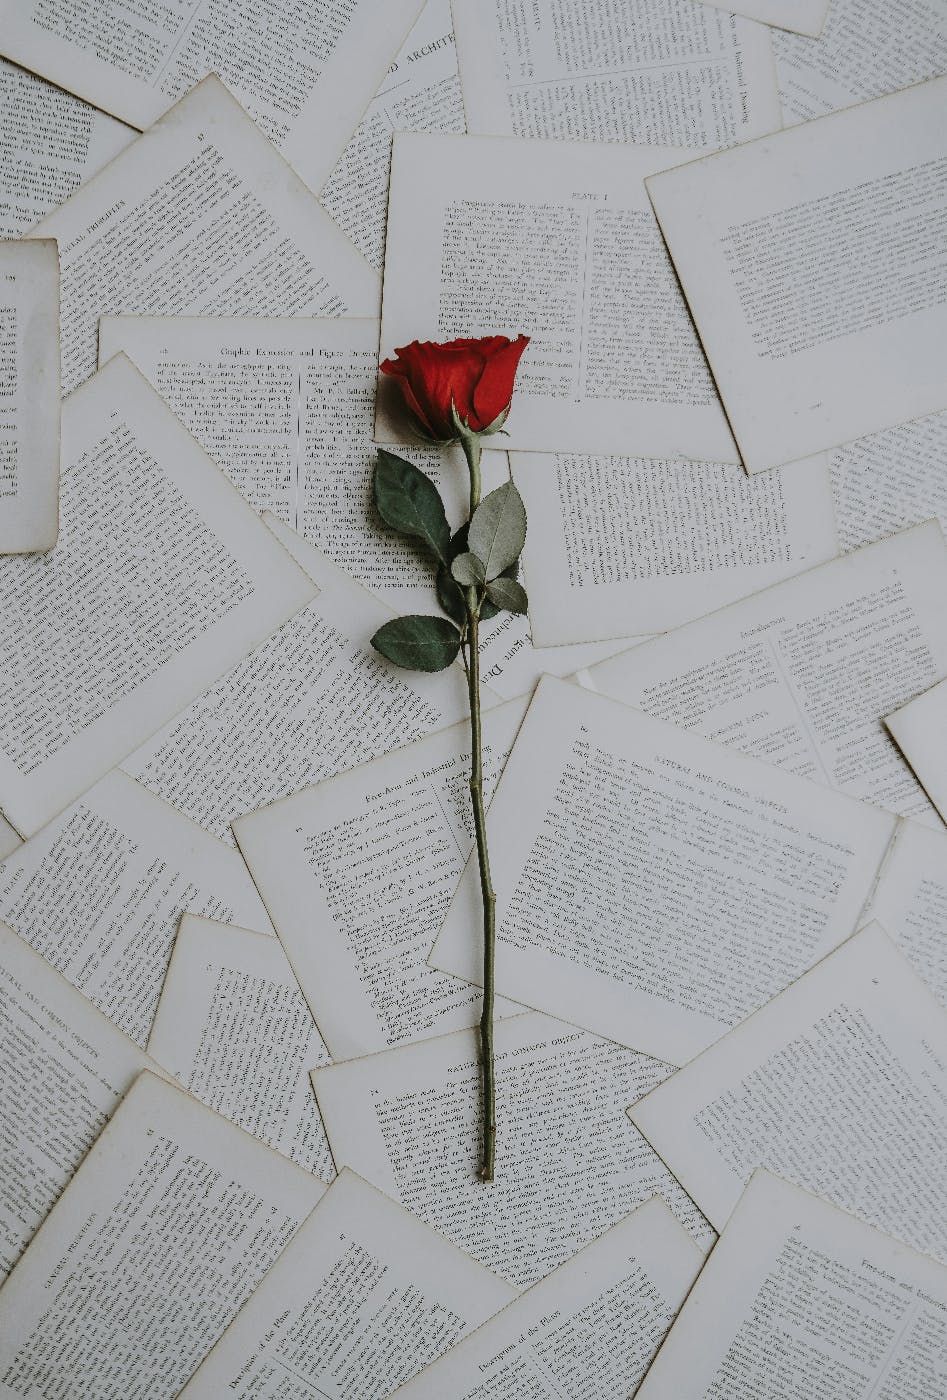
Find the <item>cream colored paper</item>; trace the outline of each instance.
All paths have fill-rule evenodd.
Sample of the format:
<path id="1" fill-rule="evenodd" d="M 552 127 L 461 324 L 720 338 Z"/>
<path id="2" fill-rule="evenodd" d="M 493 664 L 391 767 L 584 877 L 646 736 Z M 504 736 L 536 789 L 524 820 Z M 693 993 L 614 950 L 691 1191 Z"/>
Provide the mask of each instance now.
<path id="1" fill-rule="evenodd" d="M 495 1030 L 497 1077 L 497 1174 L 488 1192 L 477 1178 L 481 1073 L 476 1032 L 462 1031 L 313 1071 L 313 1081 L 337 1167 L 350 1166 L 519 1290 L 537 1282 L 637 1206 L 659 1193 L 701 1246 L 708 1247 L 712 1237 L 702 1217 L 621 1110 L 622 1096 L 636 1099 L 672 1072 L 666 1065 L 543 1016 L 529 1014 L 498 1021 Z"/>
<path id="2" fill-rule="evenodd" d="M 696 4 L 691 0 L 651 0 L 645 9 L 626 5 L 604 7 L 588 0 L 562 8 L 555 0 L 452 0 L 468 129 L 477 134 L 576 140 L 602 140 L 716 149 L 766 133 L 782 125 L 769 34 L 765 28 Z"/>
<path id="3" fill-rule="evenodd" d="M 150 1400 L 172 1400 L 324 1193 L 325 1185 L 168 1083 L 145 1071 L 136 1081 L 3 1288 L 0 1300 L 0 1395 L 13 1396 L 55 1388 L 59 1396 L 96 1396 L 96 1400 L 127 1400 L 132 1394 L 147 1394 Z"/>
<path id="4" fill-rule="evenodd" d="M 98 319 L 113 313 L 236 315 L 378 315 L 379 283 L 373 272 L 219 79 L 211 75 L 202 81 L 55 212 L 36 226 L 35 235 L 59 240 L 62 267 L 62 379 L 67 393 L 94 372 L 96 361 Z"/>
<path id="5" fill-rule="evenodd" d="M 138 132 L 22 68 L 0 58 L 0 238 L 21 238 L 136 137 Z"/>
<path id="6" fill-rule="evenodd" d="M 394 139 L 381 332 L 381 358 L 415 339 L 445 341 L 458 336 L 523 333 L 532 337 L 519 364 L 513 406 L 501 443 L 510 450 L 622 453 L 633 443 L 638 454 L 735 462 L 740 460 L 645 193 L 644 177 L 691 154 L 680 149 L 398 133 Z M 404 417 L 395 383 L 381 382 L 375 428 L 381 441 L 397 441 Z"/>
<path id="7" fill-rule="evenodd" d="M 0 707 L 7 718 L 0 754 L 0 807 L 21 835 L 33 834 L 315 595 L 312 583 L 128 361 L 121 356 L 64 403 L 60 541 L 50 556 L 23 556 L 6 562 L 0 584 Z"/>
<path id="8" fill-rule="evenodd" d="M 120 770 L 113 770 L 0 864 L 0 917 L 140 1046 L 146 1045 L 180 919 L 187 910 L 216 919 L 246 925 L 272 937 L 272 926 L 241 857 L 176 812 Z"/>
<path id="9" fill-rule="evenodd" d="M 706 1400 L 748 1396 L 756 1386 L 777 1387 L 781 1400 L 818 1395 L 834 1400 L 940 1394 L 947 1385 L 947 1367 L 943 1345 L 947 1307 L 947 1270 L 815 1196 L 763 1171 L 755 1173 L 638 1394 L 639 1400 Z"/>
<path id="10" fill-rule="evenodd" d="M 127 759 L 123 766 L 140 782 L 216 836 L 232 843 L 229 823 L 245 813 L 457 721 L 467 710 L 467 686 L 460 664 L 436 675 L 401 670 L 382 658 L 370 645 L 371 635 L 393 615 L 387 607 L 346 576 L 290 528 L 268 516 L 269 528 L 311 578 L 318 596 Z"/>
<path id="11" fill-rule="evenodd" d="M 822 1195 L 834 1204 L 941 1261 L 947 1263 L 947 1182 L 942 1167 L 947 1146 L 947 1014 L 876 923 L 862 930 L 792 986 L 629 1110 L 631 1117 L 718 1229 L 723 1229 L 753 1171 L 761 1166 Z"/>
<path id="12" fill-rule="evenodd" d="M 947 590 L 947 548 L 937 523 L 926 523 L 776 585 L 589 670 L 586 679 L 595 689 L 668 721 L 894 812 L 940 825 L 940 821 L 884 727 L 883 716 L 933 683 L 947 671 L 947 615 L 939 600 Z"/>
<path id="13" fill-rule="evenodd" d="M 60 450 L 59 298 L 59 256 L 56 241 L 48 239 L 0 242 L 0 555 L 51 550 L 57 541 Z"/>
<path id="14" fill-rule="evenodd" d="M 943 819 L 947 822 L 947 681 L 942 681 L 885 717 L 885 724 Z"/>
<path id="15" fill-rule="evenodd" d="M 501 994 L 671 1063 L 682 1065 L 792 982 L 853 930 L 894 831 L 896 818 L 565 682 L 546 678 L 540 683 L 490 806 L 491 868 L 496 895 L 496 987 Z M 472 981 L 482 980 L 476 911 L 480 875 L 470 861 L 431 954 L 431 966 Z"/>
<path id="16" fill-rule="evenodd" d="M 142 1069 L 152 1066 L 146 1055 L 104 1017 L 6 925 L 0 925 L 0 1099 L 6 1144 L 0 1186 L 0 1280 L 4 1280 L 92 1144 L 120 1099 Z"/>
<path id="17" fill-rule="evenodd" d="M 469 790 L 470 744 L 468 724 L 464 721 L 240 818 L 233 826 L 237 841 L 274 922 L 312 1012 L 334 1059 L 346 1059 L 471 1026 L 479 1020 L 481 996 L 462 981 L 434 972 L 425 961 L 474 841 Z M 527 706 L 524 699 L 491 709 L 483 717 L 484 796 L 488 802 Z M 519 1009 L 500 1005 L 500 1013 Z"/>
<path id="18" fill-rule="evenodd" d="M 284 1384 L 324 1400 L 371 1400 L 391 1392 L 511 1299 L 515 1291 L 352 1172 L 344 1169 L 182 1393 L 182 1400 L 199 1400 L 227 1394 L 246 1400 Z"/>
<path id="19" fill-rule="evenodd" d="M 635 1391 L 703 1262 L 702 1254 L 659 1197 L 637 1209 L 509 1305 L 397 1393 L 397 1400 L 496 1400 L 522 1400 L 522 1396 L 583 1396 L 583 1400 L 627 1400 Z"/>
<path id="20" fill-rule="evenodd" d="M 514 477 L 526 504 L 529 527 L 523 558 L 532 635 L 543 646 L 613 638 L 630 632 L 663 632 L 836 556 L 837 547 L 827 466 L 821 455 L 798 467 L 749 478 L 740 465 L 572 454 L 545 455 L 525 453 L 512 454 Z"/>
<path id="21" fill-rule="evenodd" d="M 335 1170 L 307 1071 L 329 1061 L 329 1055 L 277 938 L 188 914 L 182 915 L 148 1043 L 149 1053 L 198 1099 L 324 1181 L 332 1181 Z"/>
<path id="22" fill-rule="evenodd" d="M 421 8 L 421 0 L 329 0 L 316 12 L 293 3 L 266 3 L 253 12 L 204 0 L 175 8 L 148 0 L 132 11 L 116 0 L 78 9 L 67 0 L 4 0 L 0 7 L 0 46 L 6 56 L 136 127 L 148 128 L 197 81 L 209 73 L 219 74 L 311 188 L 318 191 L 361 117 L 386 68 Z"/>
<path id="23" fill-rule="evenodd" d="M 947 311 L 943 293 L 942 245 L 938 232 L 947 199 L 942 178 L 947 153 L 947 78 L 940 78 L 649 178 L 647 186 L 747 470 L 755 472 L 784 464 L 899 422 L 947 408 Z"/>

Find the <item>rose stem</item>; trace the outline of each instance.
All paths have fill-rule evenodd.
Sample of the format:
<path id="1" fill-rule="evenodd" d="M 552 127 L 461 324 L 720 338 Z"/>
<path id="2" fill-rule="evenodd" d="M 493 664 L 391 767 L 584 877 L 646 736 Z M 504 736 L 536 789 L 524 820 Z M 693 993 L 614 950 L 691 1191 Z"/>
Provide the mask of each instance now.
<path id="1" fill-rule="evenodd" d="M 467 670 L 471 736 L 471 773 L 469 782 L 476 837 L 483 912 L 484 959 L 483 968 L 483 999 L 480 1026 L 480 1053 L 482 1072 L 483 1112 L 483 1139 L 480 1177 L 486 1183 L 494 1180 L 496 1122 L 495 1111 L 495 1073 L 493 1032 L 494 1028 L 495 916 L 496 899 L 490 869 L 483 796 L 482 741 L 480 698 L 479 631 L 479 606 L 476 589 L 466 589 L 466 598 L 470 662 Z M 480 460 L 480 441 L 474 436 L 465 434 L 461 439 L 470 472 L 470 517 L 479 505 L 481 489 Z"/>

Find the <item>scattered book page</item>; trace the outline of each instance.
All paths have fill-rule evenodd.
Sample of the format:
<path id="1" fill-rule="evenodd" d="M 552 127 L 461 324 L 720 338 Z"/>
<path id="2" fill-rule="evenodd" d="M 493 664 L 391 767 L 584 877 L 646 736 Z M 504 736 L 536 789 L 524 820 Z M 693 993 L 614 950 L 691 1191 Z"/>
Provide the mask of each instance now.
<path id="1" fill-rule="evenodd" d="M 102 317 L 99 334 L 100 364 L 123 350 L 242 493 L 258 510 L 269 510 L 329 557 L 336 565 L 399 612 L 440 613 L 428 558 L 385 527 L 374 508 L 372 478 L 377 451 L 372 442 L 377 366 L 378 321 L 365 319 L 144 317 Z M 638 641 L 630 636 L 609 643 L 535 650 L 526 617 L 506 612 L 485 624 L 481 632 L 481 676 L 503 699 L 529 693 L 542 673 L 570 674 Z M 466 518 L 469 504 L 468 472 L 459 446 L 434 448 L 417 441 L 395 448 L 435 480 L 455 529 Z M 485 491 L 509 479 L 506 453 L 487 450 L 481 459 Z"/>
<path id="2" fill-rule="evenodd" d="M 740 459 L 647 197 L 643 177 L 689 158 L 690 152 L 667 148 L 398 133 L 394 137 L 381 332 L 382 359 L 413 339 L 439 341 L 498 333 L 531 336 L 517 372 L 514 405 L 500 441 L 510 450 L 622 453 L 632 441 L 639 455 L 736 462 Z M 396 383 L 381 376 L 375 427 L 380 441 L 398 441 L 405 419 Z"/>
<path id="3" fill-rule="evenodd" d="M 929 828 L 914 822 L 902 821 L 884 864 L 864 918 L 878 921 L 943 1005 L 947 1006 L 947 830 Z"/>
<path id="4" fill-rule="evenodd" d="M 139 134 L 134 130 L 22 68 L 0 58 L 0 238 L 20 238 L 104 166 Z"/>
<path id="5" fill-rule="evenodd" d="M 389 68 L 379 88 L 321 191 L 319 200 L 375 270 L 381 273 L 383 267 L 392 137 L 395 130 L 432 131 L 463 133 L 466 128 L 452 24 L 450 0 L 427 0 L 419 16 Z"/>
<path id="6" fill-rule="evenodd" d="M 181 919 L 148 1042 L 149 1053 L 195 1097 L 322 1180 L 332 1181 L 335 1170 L 309 1077 L 311 1067 L 329 1062 L 329 1055 L 277 938 L 186 913 Z"/>
<path id="7" fill-rule="evenodd" d="M 467 683 L 460 664 L 436 675 L 398 669 L 372 649 L 369 638 L 392 614 L 388 608 L 345 575 L 289 527 L 268 516 L 267 525 L 313 581 L 319 595 L 125 761 L 124 768 L 140 782 L 217 837 L 233 845 L 230 824 L 239 816 L 459 720 L 467 711 Z M 495 702 L 487 691 L 484 705 Z"/>
<path id="8" fill-rule="evenodd" d="M 529 527 L 523 558 L 532 637 L 542 646 L 619 637 L 627 632 L 664 632 L 837 555 L 837 544 L 827 466 L 822 455 L 796 467 L 750 477 L 738 465 L 618 456 L 520 453 L 512 454 L 513 475 L 526 505 Z"/>
<path id="9" fill-rule="evenodd" d="M 138 1077 L 9 1278 L 0 1298 L 0 1394 L 10 1397 L 42 1394 L 67 1399 L 126 1400 L 133 1395 L 147 1395 L 150 1400 L 173 1400 L 327 1188 L 322 1183 L 171 1084 L 146 1071 Z"/>
<path id="10" fill-rule="evenodd" d="M 495 1031 L 497 1074 L 497 1175 L 488 1193 L 478 1177 L 480 1138 L 480 1065 L 477 1033 L 470 1029 L 313 1070 L 313 1081 L 337 1167 L 350 1166 L 517 1288 L 524 1289 L 550 1272 L 640 1204 L 659 1193 L 700 1245 L 707 1249 L 713 1238 L 703 1217 L 637 1131 L 621 1108 L 624 1095 L 636 1100 L 672 1072 L 669 1066 L 549 1018 L 530 1013 L 497 1021 Z"/>
<path id="11" fill-rule="evenodd" d="M 816 37 L 820 34 L 830 7 L 830 0 L 703 0 L 704 4 L 729 12 L 733 8 L 740 15 L 764 24 L 810 36 Z"/>
<path id="12" fill-rule="evenodd" d="M 22 839 L 12 826 L 0 814 L 0 861 L 6 860 L 22 843 Z"/>
<path id="13" fill-rule="evenodd" d="M 499 994 L 676 1065 L 684 1064 L 801 975 L 854 929 L 894 831 L 896 818 L 566 682 L 546 677 L 536 691 L 490 806 L 491 866 L 496 896 L 496 987 Z M 431 955 L 432 966 L 473 982 L 482 980 L 478 927 L 479 871 L 469 860 Z"/>
<path id="14" fill-rule="evenodd" d="M 891 93 L 947 72 L 947 6 L 943 0 L 888 0 L 880 6 L 872 0 L 832 0 L 818 40 L 783 30 L 771 31 L 779 92 L 785 126 Z"/>
<path id="15" fill-rule="evenodd" d="M 942 174 L 947 155 L 947 78 L 940 78 L 653 176 L 646 183 L 744 462 L 750 472 L 770 469 L 903 421 L 947 408 L 947 315 L 940 230 L 947 200 Z"/>
<path id="16" fill-rule="evenodd" d="M 724 1227 L 754 1169 L 761 1166 L 827 1198 L 834 1204 L 945 1263 L 947 1259 L 947 1181 L 943 1169 L 947 1144 L 947 1014 L 876 923 L 871 924 L 630 1110 L 631 1117 L 719 1231 Z"/>
<path id="17" fill-rule="evenodd" d="M 59 298 L 59 255 L 55 240 L 0 241 L 0 555 L 51 550 L 57 541 L 60 450 Z"/>
<path id="18" fill-rule="evenodd" d="M 817 1197 L 762 1170 L 756 1171 L 637 1395 L 638 1400 L 740 1400 L 753 1393 L 779 1395 L 780 1400 L 860 1400 L 944 1394 L 947 1387 L 947 1362 L 944 1349 L 947 1278 L 946 1268 Z"/>
<path id="19" fill-rule="evenodd" d="M 729 14 L 722 14 L 690 0 L 650 0 L 646 6 L 624 5 L 565 7 L 552 0 L 452 0 L 468 129 L 475 134 L 627 143 L 717 149 L 767 133 L 782 125 L 768 29 Z"/>
<path id="20" fill-rule="evenodd" d="M 8 717 L 0 750 L 0 808 L 22 836 L 36 832 L 314 596 L 316 587 L 126 358 L 117 357 L 63 404 L 59 545 L 50 555 L 8 558 L 0 582 L 0 707 Z"/>
<path id="21" fill-rule="evenodd" d="M 0 1175 L 0 1283 L 5 1278 L 95 1140 L 116 1105 L 142 1069 L 152 1065 L 146 1056 L 5 924 L 0 924 L 0 1114 L 4 1127 L 3 1171 Z"/>
<path id="22" fill-rule="evenodd" d="M 514 1290 L 350 1170 L 343 1170 L 183 1391 L 181 1400 L 215 1400 L 223 1393 L 244 1400 L 277 1393 L 319 1396 L 321 1400 L 381 1400 L 513 1298 Z"/>
<path id="23" fill-rule="evenodd" d="M 633 1395 L 703 1263 L 703 1254 L 659 1197 L 637 1209 L 503 1309 L 397 1393 L 397 1400 L 516 1400 L 582 1396 L 584 1400 L 626 1400 Z"/>
<path id="24" fill-rule="evenodd" d="M 947 453 L 947 411 L 907 422 L 849 442 L 827 454 L 834 501 L 834 511 L 840 549 L 843 553 L 933 517 L 947 530 L 947 481 L 942 466 Z"/>
<path id="25" fill-rule="evenodd" d="M 947 681 L 942 681 L 887 716 L 885 724 L 943 819 L 947 822 Z"/>
<path id="26" fill-rule="evenodd" d="M 254 928 L 272 939 L 272 926 L 242 858 L 116 768 L 0 864 L 0 917 L 133 1040 L 144 1047 L 159 999 L 179 920 L 185 911 Z"/>
<path id="27" fill-rule="evenodd" d="M 102 0 L 91 9 L 63 0 L 0 0 L 0 47 L 9 58 L 136 127 L 148 128 L 199 80 L 209 73 L 221 76 L 265 132 L 313 190 L 320 188 L 360 119 L 385 70 L 420 9 L 421 0 L 385 0 L 383 7 L 369 0 L 325 0 L 317 14 L 297 3 L 267 4 L 258 10 L 243 10 L 203 0 L 175 7 L 150 2 L 131 10 L 119 0 Z"/>
<path id="28" fill-rule="evenodd" d="M 474 1025 L 479 1021 L 482 997 L 469 984 L 431 969 L 426 960 L 474 842 L 469 785 L 470 731 L 466 720 L 240 818 L 233 825 L 237 840 L 333 1059 L 347 1059 Z M 525 698 L 492 709 L 483 716 L 484 796 L 488 802 L 526 709 Z"/>
<path id="29" fill-rule="evenodd" d="M 36 236 L 58 239 L 62 266 L 62 376 L 64 393 L 73 389 L 96 370 L 98 318 L 115 313 L 238 315 L 378 315 L 379 283 L 375 274 L 221 82 L 212 76 L 205 78 L 154 125 L 35 228 Z"/>
<path id="30" fill-rule="evenodd" d="M 883 716 L 936 682 L 947 670 L 947 620 L 941 600 L 947 591 L 947 547 L 937 522 L 930 522 L 815 568 L 590 669 L 583 678 L 595 689 L 670 722 L 897 813 L 941 826 L 938 816 L 884 727 Z"/>

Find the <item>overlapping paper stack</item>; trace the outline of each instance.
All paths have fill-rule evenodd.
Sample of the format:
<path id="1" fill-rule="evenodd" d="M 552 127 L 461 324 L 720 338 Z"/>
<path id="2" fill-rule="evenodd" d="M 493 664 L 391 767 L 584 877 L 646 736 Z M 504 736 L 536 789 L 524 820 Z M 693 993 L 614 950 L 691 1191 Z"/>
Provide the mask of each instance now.
<path id="1" fill-rule="evenodd" d="M 687 0 L 420 0 L 0 2 L 0 508 L 0 1396 L 64 1400 L 318 1397 L 339 1400 L 945 1400 L 947 1381 L 947 221 L 947 2 L 937 0 L 745 0 L 739 10 Z M 458 519 L 464 504 L 462 463 L 413 442 L 378 383 L 377 360 L 407 340 L 527 333 L 505 448 L 484 458 L 488 487 L 512 474 L 527 503 L 530 619 L 501 613 L 484 635 L 486 763 L 498 904 L 498 1181 L 478 1183 L 478 882 L 470 856 L 464 674 L 396 671 L 368 643 L 390 612 L 437 610 L 424 563 L 383 530 L 371 507 L 372 442 L 393 443 L 436 478 Z"/>

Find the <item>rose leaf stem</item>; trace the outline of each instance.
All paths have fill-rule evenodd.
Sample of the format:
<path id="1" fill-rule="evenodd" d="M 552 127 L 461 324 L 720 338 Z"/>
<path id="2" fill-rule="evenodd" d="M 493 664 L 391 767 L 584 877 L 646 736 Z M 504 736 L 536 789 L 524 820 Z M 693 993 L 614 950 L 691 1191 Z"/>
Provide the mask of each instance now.
<path id="1" fill-rule="evenodd" d="M 467 636 L 470 660 L 467 666 L 471 737 L 471 772 L 469 781 L 476 839 L 483 912 L 483 998 L 480 1025 L 480 1049 L 483 1102 L 483 1133 L 480 1177 L 486 1183 L 494 1180 L 496 1120 L 494 1042 L 495 912 L 496 898 L 491 879 L 483 794 L 479 645 L 479 602 L 475 588 L 465 591 L 467 617 Z M 470 517 L 474 515 L 481 498 L 480 443 L 476 436 L 464 433 L 460 438 L 470 473 Z"/>

